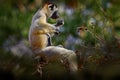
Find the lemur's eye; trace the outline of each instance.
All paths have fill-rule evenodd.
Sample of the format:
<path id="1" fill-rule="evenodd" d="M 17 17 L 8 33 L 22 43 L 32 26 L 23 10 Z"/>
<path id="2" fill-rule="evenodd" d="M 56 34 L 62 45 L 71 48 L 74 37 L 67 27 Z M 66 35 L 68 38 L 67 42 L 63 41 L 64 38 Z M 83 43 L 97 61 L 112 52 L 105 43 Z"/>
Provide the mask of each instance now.
<path id="1" fill-rule="evenodd" d="M 49 7 L 51 11 L 54 10 L 54 4 L 51 4 Z"/>

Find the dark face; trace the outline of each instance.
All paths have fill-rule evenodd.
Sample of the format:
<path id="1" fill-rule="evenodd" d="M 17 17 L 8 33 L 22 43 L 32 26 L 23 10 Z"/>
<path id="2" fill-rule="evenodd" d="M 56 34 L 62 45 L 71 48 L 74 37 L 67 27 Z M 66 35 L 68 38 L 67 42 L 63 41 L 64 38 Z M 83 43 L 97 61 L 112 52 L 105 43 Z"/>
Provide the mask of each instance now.
<path id="1" fill-rule="evenodd" d="M 51 16 L 52 19 L 58 19 L 59 17 L 58 11 L 57 11 L 53 12 L 53 14 Z"/>
<path id="2" fill-rule="evenodd" d="M 59 18 L 58 10 L 57 5 L 56 5 L 52 3 L 47 4 L 49 5 L 49 9 L 51 16 L 50 14 L 50 18 L 55 19 Z"/>

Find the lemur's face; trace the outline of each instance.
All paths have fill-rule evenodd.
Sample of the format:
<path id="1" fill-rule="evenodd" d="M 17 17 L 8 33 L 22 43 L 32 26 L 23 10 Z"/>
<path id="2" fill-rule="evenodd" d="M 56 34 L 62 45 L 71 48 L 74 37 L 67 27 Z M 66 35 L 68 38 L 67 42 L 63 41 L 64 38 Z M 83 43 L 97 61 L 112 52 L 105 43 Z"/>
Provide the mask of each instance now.
<path id="1" fill-rule="evenodd" d="M 54 3 L 49 3 L 48 6 L 49 11 L 50 15 L 50 18 L 55 19 L 59 18 L 58 10 L 57 5 L 53 4 Z"/>

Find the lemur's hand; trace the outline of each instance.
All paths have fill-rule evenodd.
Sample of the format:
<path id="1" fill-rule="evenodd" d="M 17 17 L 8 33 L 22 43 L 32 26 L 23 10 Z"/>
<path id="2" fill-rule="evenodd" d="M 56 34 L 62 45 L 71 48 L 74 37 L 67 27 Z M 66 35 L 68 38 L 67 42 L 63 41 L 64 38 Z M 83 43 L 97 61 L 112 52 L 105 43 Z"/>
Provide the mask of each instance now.
<path id="1" fill-rule="evenodd" d="M 64 24 L 64 20 L 63 19 L 59 19 L 56 24 L 55 26 L 58 27 L 62 26 Z"/>
<path id="2" fill-rule="evenodd" d="M 55 35 L 57 35 L 61 33 L 61 31 L 57 29 L 56 30 Z"/>

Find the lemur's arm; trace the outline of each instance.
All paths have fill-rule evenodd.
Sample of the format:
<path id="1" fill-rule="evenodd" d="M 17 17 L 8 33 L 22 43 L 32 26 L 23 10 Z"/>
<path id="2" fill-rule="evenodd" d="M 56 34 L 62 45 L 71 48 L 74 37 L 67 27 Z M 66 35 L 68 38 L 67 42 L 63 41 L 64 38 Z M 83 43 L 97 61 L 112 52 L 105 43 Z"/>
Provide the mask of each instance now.
<path id="1" fill-rule="evenodd" d="M 56 32 L 56 30 L 52 30 L 42 29 L 34 29 L 33 32 L 33 34 L 37 35 L 38 34 L 43 34 L 52 33 Z"/>
<path id="2" fill-rule="evenodd" d="M 44 29 L 44 28 L 50 30 L 55 30 L 57 28 L 55 26 L 51 24 L 46 21 L 46 15 L 43 15 L 39 18 L 38 23 L 40 25 L 45 27 L 41 27 Z"/>
<path id="3" fill-rule="evenodd" d="M 60 19 L 61 20 L 58 20 L 56 24 L 53 25 L 57 28 L 55 29 L 50 29 L 46 28 L 48 29 L 45 28 L 41 29 L 37 29 L 37 28 L 33 30 L 33 33 L 36 34 L 41 34 L 52 33 L 59 34 L 60 33 L 59 29 L 61 25 L 62 26 L 64 23 L 64 21 Z M 47 23 L 47 25 L 48 25 L 48 24 Z M 50 25 L 51 25 L 51 24 L 50 23 Z"/>

